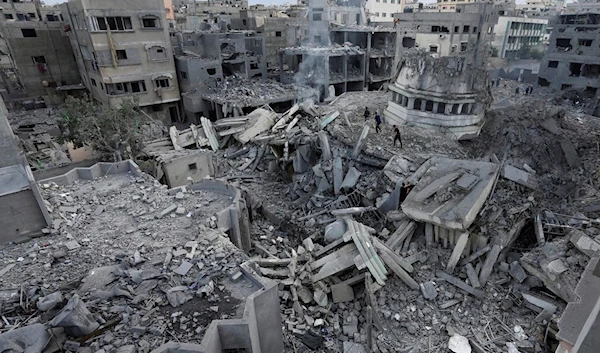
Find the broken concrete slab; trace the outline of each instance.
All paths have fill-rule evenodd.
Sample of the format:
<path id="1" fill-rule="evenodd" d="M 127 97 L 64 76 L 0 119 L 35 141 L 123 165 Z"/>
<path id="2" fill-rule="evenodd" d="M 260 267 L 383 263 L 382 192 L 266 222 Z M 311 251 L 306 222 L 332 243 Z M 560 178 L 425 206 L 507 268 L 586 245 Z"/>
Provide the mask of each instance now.
<path id="1" fill-rule="evenodd" d="M 333 178 L 334 192 L 337 196 L 340 193 L 342 185 L 344 179 L 343 172 L 343 164 L 342 159 L 339 155 L 334 159 L 333 168 Z"/>
<path id="2" fill-rule="evenodd" d="M 434 282 L 430 281 L 423 283 L 420 284 L 420 288 L 424 298 L 428 300 L 432 300 L 436 298 L 438 294 L 437 291 L 436 287 Z"/>
<path id="3" fill-rule="evenodd" d="M 347 192 L 355 187 L 361 175 L 361 172 L 359 171 L 354 167 L 350 167 L 342 183 L 341 188 L 345 191 Z"/>
<path id="4" fill-rule="evenodd" d="M 55 327 L 63 327 L 68 334 L 74 337 L 81 337 L 89 334 L 95 330 L 100 326 L 98 322 L 95 321 L 94 317 L 77 294 L 75 294 L 68 302 L 66 306 L 49 322 L 50 326 Z"/>
<path id="5" fill-rule="evenodd" d="M 397 182 L 393 191 L 379 206 L 378 209 L 381 213 L 386 214 L 391 211 L 395 211 L 399 209 L 400 201 L 401 190 L 403 185 L 401 181 Z"/>
<path id="6" fill-rule="evenodd" d="M 173 271 L 175 273 L 180 275 L 185 276 L 193 266 L 193 264 L 189 262 L 185 261 L 182 261 L 182 262 L 178 268 Z"/>
<path id="7" fill-rule="evenodd" d="M 357 140 L 351 156 L 352 159 L 356 159 L 360 154 L 366 143 L 366 138 L 368 135 L 370 127 L 369 126 L 365 124 L 362 131 Z"/>
<path id="8" fill-rule="evenodd" d="M 484 294 L 483 290 L 476 289 L 473 287 L 468 285 L 460 279 L 441 271 L 436 271 L 436 277 L 440 278 L 457 287 L 479 298 L 483 298 Z"/>
<path id="9" fill-rule="evenodd" d="M 519 263 L 518 261 L 515 261 L 510 264 L 509 274 L 518 282 L 521 283 L 526 280 L 528 276 L 525 271 Z"/>
<path id="10" fill-rule="evenodd" d="M 32 353 L 43 352 L 47 345 L 51 339 L 51 336 L 44 325 L 39 323 L 7 331 L 0 335 L 0 348 L 4 352 L 27 353 L 31 352 Z"/>
<path id="11" fill-rule="evenodd" d="M 500 253 L 501 249 L 501 245 L 494 245 L 491 250 L 487 255 L 486 259 L 482 267 L 479 277 L 479 282 L 481 286 L 484 286 L 487 282 Z"/>
<path id="12" fill-rule="evenodd" d="M 459 334 L 455 333 L 449 340 L 448 345 L 448 349 L 455 353 L 471 353 L 472 349 L 469 342 L 469 339 Z"/>
<path id="13" fill-rule="evenodd" d="M 536 178 L 531 174 L 527 172 L 512 166 L 508 164 L 506 164 L 503 169 L 502 176 L 507 179 L 524 186 L 536 190 L 538 187 L 538 183 Z"/>
<path id="14" fill-rule="evenodd" d="M 164 209 L 161 213 L 159 217 L 160 218 L 162 218 L 171 213 L 176 211 L 178 207 L 176 204 L 171 204 L 171 205 Z"/>
<path id="15" fill-rule="evenodd" d="M 47 311 L 54 308 L 64 300 L 63 296 L 62 296 L 61 292 L 55 292 L 43 297 L 38 298 L 37 307 L 40 311 Z"/>
<path id="16" fill-rule="evenodd" d="M 567 139 L 562 139 L 560 143 L 561 144 L 561 148 L 568 163 L 569 167 L 574 168 L 579 168 L 581 165 L 581 161 L 577 151 L 571 140 Z"/>
<path id="17" fill-rule="evenodd" d="M 432 157 L 419 168 L 408 181 L 415 185 L 404 201 L 401 206 L 404 213 L 413 219 L 453 230 L 466 231 L 474 221 L 477 215 L 485 203 L 491 191 L 499 169 L 498 165 L 493 163 L 467 160 L 460 160 L 441 157 Z M 470 190 L 458 187 L 454 181 L 462 175 L 466 171 L 480 179 Z M 448 195 L 439 199 L 429 197 L 434 193 Z M 452 193 L 447 193 L 447 188 L 452 188 Z"/>
<path id="18" fill-rule="evenodd" d="M 546 310 L 552 314 L 557 311 L 557 306 L 545 300 L 531 294 L 525 293 L 521 293 L 523 297 L 523 299 L 530 303 L 531 304 L 536 306 L 544 310 Z"/>
<path id="19" fill-rule="evenodd" d="M 465 267 L 467 274 L 467 276 L 472 287 L 475 288 L 479 288 L 480 286 L 479 280 L 476 272 L 472 264 L 468 263 Z"/>
<path id="20" fill-rule="evenodd" d="M 573 229 L 572 231 L 567 234 L 567 236 L 572 244 L 580 251 L 590 257 L 596 256 L 600 250 L 600 244 L 590 237 L 583 232 L 577 229 Z"/>
<path id="21" fill-rule="evenodd" d="M 447 265 L 446 270 L 449 273 L 453 273 L 456 266 L 462 255 L 466 245 L 469 239 L 469 233 L 461 233 L 457 241 L 453 251 Z"/>
<path id="22" fill-rule="evenodd" d="M 367 353 L 367 349 L 361 344 L 353 342 L 345 341 L 343 344 L 343 353 Z"/>

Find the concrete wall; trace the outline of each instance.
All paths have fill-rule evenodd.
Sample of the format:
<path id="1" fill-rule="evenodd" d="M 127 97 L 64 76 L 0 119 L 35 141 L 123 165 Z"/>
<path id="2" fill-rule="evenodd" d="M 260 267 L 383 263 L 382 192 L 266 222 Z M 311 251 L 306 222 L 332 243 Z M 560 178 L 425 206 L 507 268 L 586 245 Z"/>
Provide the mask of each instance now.
<path id="1" fill-rule="evenodd" d="M 59 21 L 48 22 L 44 21 L 5 21 L 0 21 L 0 27 L 3 36 L 6 40 L 18 75 L 27 93 L 31 97 L 44 96 L 48 98 L 56 95 L 55 86 L 79 84 L 81 80 L 68 36 L 64 31 L 64 23 Z M 36 37 L 24 37 L 23 30 L 34 30 Z M 38 65 L 32 58 L 41 56 L 46 64 Z M 42 86 L 43 80 L 49 83 L 49 88 Z"/>
<path id="2" fill-rule="evenodd" d="M 406 5 L 406 1 L 402 0 L 367 0 L 366 5 L 367 10 L 370 15 L 369 17 L 371 21 L 378 22 L 393 22 L 394 20 L 393 14 L 398 13 L 402 13 Z"/>
<path id="3" fill-rule="evenodd" d="M 216 165 L 213 153 L 209 152 L 201 153 L 200 153 L 171 159 L 162 163 L 162 168 L 169 187 L 174 187 L 186 185 L 190 182 L 186 178 L 190 178 L 194 181 L 199 181 L 209 176 L 215 176 L 216 172 Z"/>
<path id="4" fill-rule="evenodd" d="M 182 93 L 192 92 L 195 89 L 201 89 L 208 84 L 215 84 L 217 79 L 223 79 L 223 73 L 220 60 L 210 60 L 198 57 L 190 56 L 176 56 L 176 63 L 177 73 Z"/>
<path id="5" fill-rule="evenodd" d="M 176 104 L 181 100 L 169 34 L 169 23 L 166 17 L 163 0 L 100 1 L 84 0 L 72 0 L 62 6 L 66 14 L 65 18 L 71 25 L 72 30 L 69 34 L 76 56 L 84 85 L 91 91 L 94 99 L 103 104 L 118 107 L 124 99 L 138 98 L 140 106 L 149 106 L 171 104 Z M 132 24 L 119 30 L 102 30 L 97 20 L 98 17 L 127 17 Z M 130 87 L 127 92 L 108 94 L 107 85 L 128 83 L 143 81 L 146 88 L 136 92 Z M 144 27 L 144 18 L 156 18 L 156 27 Z M 118 56 L 120 50 L 126 51 L 128 59 L 122 60 Z M 169 87 L 161 87 L 158 80 L 167 80 Z M 135 56 L 136 60 L 129 60 L 129 52 Z M 162 52 L 162 56 L 156 56 L 157 48 Z"/>
<path id="6" fill-rule="evenodd" d="M 555 90 L 570 89 L 586 89 L 593 94 L 600 95 L 600 14 L 587 14 L 583 15 L 566 15 L 560 16 L 560 20 L 554 25 L 554 29 L 551 35 L 548 50 L 540 66 L 538 84 L 542 86 L 548 86 Z"/>
<path id="7" fill-rule="evenodd" d="M 3 229 L 0 233 L 0 244 L 25 240 L 32 236 L 41 236 L 41 229 L 47 226 L 46 221 L 40 209 L 38 202 L 32 190 L 28 189 L 18 192 L 0 196 L 0 213 L 3 217 L 0 217 L 0 229 Z"/>

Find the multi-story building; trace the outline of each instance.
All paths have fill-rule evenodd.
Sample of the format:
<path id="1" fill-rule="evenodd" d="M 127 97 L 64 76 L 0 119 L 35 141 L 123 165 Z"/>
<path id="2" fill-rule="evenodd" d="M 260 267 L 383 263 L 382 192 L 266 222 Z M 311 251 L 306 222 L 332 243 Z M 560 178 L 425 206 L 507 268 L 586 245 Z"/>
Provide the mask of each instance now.
<path id="1" fill-rule="evenodd" d="M 518 4 L 516 7 L 516 11 L 518 15 L 526 16 L 529 18 L 538 18 L 551 19 L 549 18 L 558 15 L 563 9 L 565 4 L 565 0 L 527 0 L 526 4 Z"/>
<path id="2" fill-rule="evenodd" d="M 457 9 L 464 5 L 479 3 L 487 3 L 493 5 L 497 10 L 501 16 L 504 15 L 510 16 L 514 13 L 516 6 L 515 0 L 437 0 L 437 5 L 440 12 L 457 12 Z"/>
<path id="3" fill-rule="evenodd" d="M 180 121 L 180 95 L 163 0 L 100 1 L 84 0 L 71 0 L 62 6 L 66 19 L 70 24 L 69 37 L 75 52 L 79 70 L 84 84 L 98 103 L 110 106 L 119 106 L 124 99 L 136 99 L 145 112 L 167 122 Z"/>
<path id="4" fill-rule="evenodd" d="M 577 0 L 577 1 L 566 4 L 565 12 L 566 14 L 583 13 L 600 13 L 600 3 L 596 0 Z"/>
<path id="5" fill-rule="evenodd" d="M 457 12 L 452 13 L 444 12 L 435 13 L 425 12 L 400 13 L 395 15 L 396 20 L 396 60 L 400 59 L 403 53 L 413 48 L 422 49 L 436 56 L 466 56 L 470 58 L 482 59 L 482 53 L 477 52 L 482 46 L 475 47 L 475 42 L 487 42 L 491 40 L 494 26 L 497 22 L 499 17 L 498 10 L 489 3 L 466 5 L 457 5 Z M 473 49 L 477 49 L 474 54 Z"/>
<path id="6" fill-rule="evenodd" d="M 394 22 L 394 14 L 403 12 L 405 7 L 407 6 L 407 0 L 367 0 L 366 5 L 365 6 L 369 16 L 369 19 L 373 22 Z"/>
<path id="7" fill-rule="evenodd" d="M 586 13 L 584 14 L 571 14 L 559 16 L 558 20 L 554 25 L 554 30 L 551 35 L 548 50 L 541 63 L 538 78 L 538 85 L 550 87 L 556 90 L 575 89 L 583 90 L 591 95 L 600 96 L 600 13 Z M 596 110 L 594 114 L 600 113 Z"/>
<path id="8" fill-rule="evenodd" d="M 505 58 L 516 59 L 514 58 L 527 59 L 519 56 L 524 48 L 537 47 L 544 42 L 548 20 L 544 19 L 535 19 L 522 17 L 500 16 L 497 23 L 494 27 L 494 39 L 491 45 L 498 50 L 498 57 Z"/>
<path id="9" fill-rule="evenodd" d="M 64 28 L 63 17 L 59 8 L 43 6 L 39 1 L 22 2 L 10 0 L 0 3 L 0 31 L 5 44 L 0 63 L 2 70 L 1 77 L 6 90 L 4 98 L 9 102 L 18 99 L 26 99 L 30 97 L 43 97 L 47 100 L 59 99 L 55 89 L 60 86 L 74 86 L 80 84 L 81 80 L 73 54 L 69 40 Z"/>

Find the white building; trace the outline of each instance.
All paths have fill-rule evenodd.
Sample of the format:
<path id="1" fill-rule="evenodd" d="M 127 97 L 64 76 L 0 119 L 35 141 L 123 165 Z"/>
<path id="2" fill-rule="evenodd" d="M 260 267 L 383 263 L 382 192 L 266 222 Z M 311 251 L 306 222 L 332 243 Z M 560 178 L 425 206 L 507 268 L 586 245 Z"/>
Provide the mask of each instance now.
<path id="1" fill-rule="evenodd" d="M 514 10 L 516 6 L 515 0 L 451 0 L 437 0 L 437 7 L 440 12 L 456 12 L 457 6 L 478 3 L 482 3 L 486 2 L 489 4 L 491 4 L 500 11 L 500 15 L 511 15 Z"/>
<path id="2" fill-rule="evenodd" d="M 406 5 L 406 0 L 368 0 L 366 4 L 366 9 L 372 22 L 394 22 L 394 14 L 403 12 L 404 8 Z"/>
<path id="3" fill-rule="evenodd" d="M 516 58 L 520 49 L 524 47 L 533 47 L 543 43 L 546 31 L 548 20 L 544 19 L 537 19 L 520 17 L 502 16 L 498 18 L 498 22 L 494 27 L 495 37 L 491 45 L 498 49 L 498 57 L 505 58 Z"/>
<path id="4" fill-rule="evenodd" d="M 570 3 L 566 5 L 566 9 L 565 14 L 585 13 L 600 13 L 600 2 L 597 0 L 579 0 L 576 2 Z"/>

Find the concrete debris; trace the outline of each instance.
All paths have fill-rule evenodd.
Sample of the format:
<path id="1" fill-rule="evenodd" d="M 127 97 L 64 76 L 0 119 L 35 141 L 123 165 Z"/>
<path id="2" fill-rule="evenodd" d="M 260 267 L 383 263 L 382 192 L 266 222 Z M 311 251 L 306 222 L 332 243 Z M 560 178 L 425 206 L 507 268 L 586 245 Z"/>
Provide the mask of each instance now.
<path id="1" fill-rule="evenodd" d="M 35 353 L 44 351 L 50 340 L 51 336 L 43 324 L 38 323 L 8 331 L 0 334 L 0 346 L 2 350 L 6 352 L 25 353 Z"/>
<path id="2" fill-rule="evenodd" d="M 459 334 L 455 334 L 449 339 L 448 344 L 448 349 L 455 353 L 471 353 L 472 349 L 469 342 L 469 339 Z"/>
<path id="3" fill-rule="evenodd" d="M 64 299 L 61 293 L 60 292 L 56 292 L 43 297 L 39 297 L 37 304 L 37 308 L 42 311 L 46 311 L 50 310 L 54 308 L 61 303 Z"/>
<path id="4" fill-rule="evenodd" d="M 91 333 L 101 325 L 97 322 L 96 322 L 94 317 L 77 294 L 75 294 L 68 302 L 66 306 L 49 322 L 50 326 L 55 327 L 63 327 L 68 334 L 73 337 L 82 337 Z"/>

